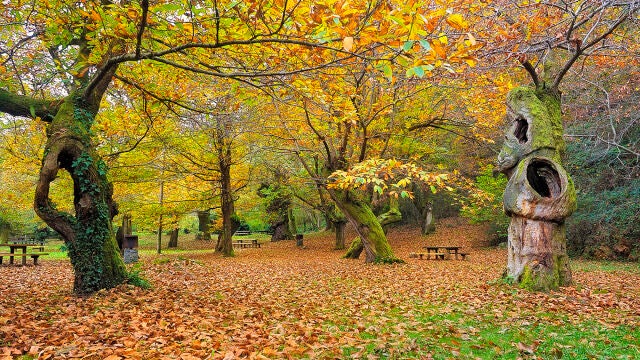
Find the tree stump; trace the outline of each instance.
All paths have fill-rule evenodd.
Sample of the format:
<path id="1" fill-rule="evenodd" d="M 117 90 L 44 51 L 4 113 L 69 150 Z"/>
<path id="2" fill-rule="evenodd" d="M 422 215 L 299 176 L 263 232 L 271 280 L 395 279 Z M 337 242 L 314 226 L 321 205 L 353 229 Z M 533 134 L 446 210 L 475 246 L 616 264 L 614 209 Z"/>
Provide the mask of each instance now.
<path id="1" fill-rule="evenodd" d="M 505 212 L 511 219 L 508 234 L 508 258 L 506 275 L 521 287 L 533 290 L 547 290 L 571 284 L 572 280 L 567 253 L 564 221 L 576 208 L 576 197 L 573 182 L 561 164 L 561 155 L 565 148 L 561 118 L 559 96 L 543 89 L 522 87 L 511 90 L 507 98 L 507 116 L 510 121 L 510 126 L 506 133 L 505 142 L 498 159 L 498 170 L 506 174 L 509 179 L 504 194 L 503 203 Z"/>

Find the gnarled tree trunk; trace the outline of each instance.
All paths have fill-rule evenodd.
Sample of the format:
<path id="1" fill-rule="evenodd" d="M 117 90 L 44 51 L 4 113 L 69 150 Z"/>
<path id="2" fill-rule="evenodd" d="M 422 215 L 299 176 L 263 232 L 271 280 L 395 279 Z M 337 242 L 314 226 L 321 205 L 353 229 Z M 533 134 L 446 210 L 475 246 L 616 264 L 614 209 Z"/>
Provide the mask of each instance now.
<path id="1" fill-rule="evenodd" d="M 330 189 L 329 192 L 332 198 L 341 211 L 352 224 L 362 243 L 365 254 L 365 262 L 380 262 L 384 263 L 401 262 L 401 260 L 395 257 L 386 237 L 381 225 L 371 209 L 368 203 L 357 197 L 352 191 L 344 190 Z"/>
<path id="2" fill-rule="evenodd" d="M 561 155 L 565 147 L 561 119 L 559 94 L 547 89 L 534 89 L 526 87 L 520 87 L 512 90 L 507 97 L 508 117 L 511 123 L 506 135 L 505 143 L 498 159 L 498 169 L 509 177 L 503 200 L 505 212 L 511 219 L 508 234 L 508 251 L 507 276 L 524 288 L 535 290 L 547 290 L 571 284 L 572 278 L 567 254 L 564 221 L 575 210 L 576 198 L 573 183 L 561 164 Z"/>
<path id="3" fill-rule="evenodd" d="M 111 220 L 117 213 L 117 208 L 112 198 L 113 187 L 107 180 L 107 167 L 95 152 L 90 141 L 90 127 L 93 122 L 98 108 L 97 104 L 87 104 L 78 94 L 73 94 L 65 99 L 47 130 L 48 139 L 35 196 L 35 211 L 48 225 L 62 235 L 69 250 L 69 256 L 75 272 L 74 291 L 83 294 L 90 293 L 101 289 L 114 287 L 127 279 L 127 273 L 116 243 Z M 60 169 L 68 171 L 73 179 L 75 216 L 59 211 L 49 198 L 50 185 L 56 178 Z"/>

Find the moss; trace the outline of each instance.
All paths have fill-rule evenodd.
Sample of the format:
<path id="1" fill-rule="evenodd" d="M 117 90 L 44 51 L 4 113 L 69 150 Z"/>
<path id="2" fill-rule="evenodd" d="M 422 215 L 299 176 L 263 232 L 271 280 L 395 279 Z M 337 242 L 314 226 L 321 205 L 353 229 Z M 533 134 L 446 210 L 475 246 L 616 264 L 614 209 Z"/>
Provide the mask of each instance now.
<path id="1" fill-rule="evenodd" d="M 534 269 L 528 265 L 524 267 L 524 270 L 520 277 L 518 284 L 520 288 L 532 291 L 547 291 L 557 289 L 560 285 L 562 283 L 561 278 L 560 266 L 562 262 L 556 259 L 552 262 L 552 266 L 550 269 L 544 268 Z"/>
<path id="2" fill-rule="evenodd" d="M 560 99 L 550 92 L 544 89 L 539 89 L 523 86 L 511 90 L 507 97 L 507 102 L 511 108 L 515 110 L 519 113 L 523 113 L 531 123 L 531 136 L 530 151 L 533 151 L 544 148 L 552 148 L 563 154 L 565 147 L 563 136 L 563 129 L 561 117 Z"/>

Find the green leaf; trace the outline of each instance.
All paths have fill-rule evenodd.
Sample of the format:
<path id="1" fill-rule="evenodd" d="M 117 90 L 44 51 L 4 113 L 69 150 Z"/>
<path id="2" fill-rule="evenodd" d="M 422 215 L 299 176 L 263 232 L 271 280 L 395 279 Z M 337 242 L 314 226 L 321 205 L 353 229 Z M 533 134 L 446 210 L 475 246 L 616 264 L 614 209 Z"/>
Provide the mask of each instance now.
<path id="1" fill-rule="evenodd" d="M 392 81 L 393 76 L 393 72 L 391 67 L 389 63 L 387 62 L 382 66 L 382 70 L 384 74 L 388 79 L 390 81 Z"/>
<path id="2" fill-rule="evenodd" d="M 37 117 L 36 116 L 35 109 L 33 105 L 32 104 L 29 108 L 30 113 L 33 118 Z"/>
<path id="3" fill-rule="evenodd" d="M 374 191 L 378 193 L 378 194 L 382 194 L 382 190 L 383 191 L 381 187 L 377 185 L 374 186 Z"/>
<path id="4" fill-rule="evenodd" d="M 413 41 L 409 40 L 411 41 L 406 41 L 402 47 L 403 51 L 408 52 L 413 47 L 414 41 Z"/>
<path id="5" fill-rule="evenodd" d="M 431 47 L 428 41 L 426 40 L 419 40 L 419 43 L 424 50 L 429 51 L 431 50 Z"/>
<path id="6" fill-rule="evenodd" d="M 431 192 L 435 194 L 437 191 L 435 187 L 436 186 L 430 185 L 430 188 Z"/>
<path id="7" fill-rule="evenodd" d="M 410 196 L 409 195 L 407 191 L 401 191 L 400 197 L 401 196 L 402 198 L 406 198 Z"/>
<path id="8" fill-rule="evenodd" d="M 424 77 L 425 73 L 424 70 L 422 66 L 417 66 L 413 68 L 413 70 L 416 76 L 418 76 L 420 78 Z"/>

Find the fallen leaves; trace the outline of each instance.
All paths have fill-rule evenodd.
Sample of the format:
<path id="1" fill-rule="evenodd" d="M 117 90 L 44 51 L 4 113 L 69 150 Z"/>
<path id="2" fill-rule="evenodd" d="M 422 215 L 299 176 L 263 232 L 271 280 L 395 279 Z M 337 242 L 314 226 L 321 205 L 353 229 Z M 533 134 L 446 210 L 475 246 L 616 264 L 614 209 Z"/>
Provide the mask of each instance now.
<path id="1" fill-rule="evenodd" d="M 85 298 L 73 297 L 71 268 L 67 262 L 45 261 L 38 267 L 0 267 L 2 297 L 0 301 L 0 359 L 26 354 L 45 359 L 238 359 L 410 357 L 448 357 L 490 352 L 496 356 L 507 354 L 534 357 L 542 350 L 527 331 L 542 325 L 562 327 L 589 322 L 603 331 L 621 326 L 638 327 L 640 311 L 640 272 L 575 272 L 574 277 L 579 285 L 548 294 L 528 293 L 497 282 L 505 262 L 505 251 L 481 247 L 486 239 L 480 227 L 452 221 L 440 223 L 436 234 L 422 238 L 415 230 L 391 230 L 389 237 L 396 254 L 409 261 L 405 265 L 377 266 L 340 258 L 340 253 L 332 250 L 332 235 L 305 236 L 305 249 L 298 249 L 292 241 L 269 244 L 260 249 L 242 249 L 235 258 L 222 258 L 209 251 L 186 252 L 176 256 L 142 256 L 144 274 L 155 287 L 150 291 L 126 285 Z M 409 253 L 423 246 L 447 243 L 473 249 L 469 261 L 430 261 L 406 258 Z M 510 342 L 500 342 L 486 333 L 495 327 L 515 339 Z M 560 345 L 547 350 L 545 354 L 571 354 L 572 348 Z M 629 343 L 638 338 L 637 334 L 629 334 Z"/>

